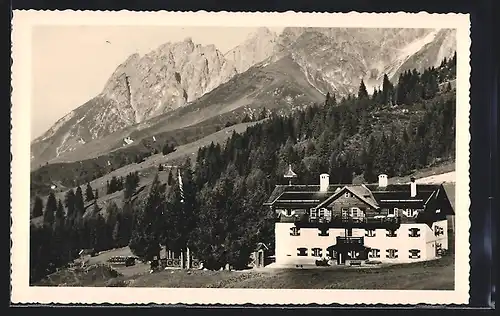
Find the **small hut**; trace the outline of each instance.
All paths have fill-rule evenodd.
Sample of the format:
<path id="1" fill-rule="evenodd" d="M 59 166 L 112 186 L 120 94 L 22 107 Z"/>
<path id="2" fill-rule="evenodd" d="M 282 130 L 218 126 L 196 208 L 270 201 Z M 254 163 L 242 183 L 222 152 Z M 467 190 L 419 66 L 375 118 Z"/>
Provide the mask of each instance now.
<path id="1" fill-rule="evenodd" d="M 255 268 L 261 268 L 265 266 L 266 264 L 265 260 L 266 256 L 266 254 L 269 249 L 265 244 L 260 242 L 261 243 L 258 243 L 252 255 L 252 266 Z"/>

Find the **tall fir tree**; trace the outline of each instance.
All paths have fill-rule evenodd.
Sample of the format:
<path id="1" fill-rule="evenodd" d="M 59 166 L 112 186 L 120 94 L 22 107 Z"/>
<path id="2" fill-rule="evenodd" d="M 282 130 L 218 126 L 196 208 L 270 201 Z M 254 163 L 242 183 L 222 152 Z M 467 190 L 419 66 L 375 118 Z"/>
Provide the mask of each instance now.
<path id="1" fill-rule="evenodd" d="M 77 214 L 77 215 L 81 217 L 85 212 L 85 207 L 83 195 L 81 187 L 77 187 L 76 191 L 75 192 L 75 210 Z"/>
<path id="2" fill-rule="evenodd" d="M 363 80 L 361 80 L 360 85 L 358 91 L 358 99 L 363 100 L 369 99 L 369 96 L 365 85 Z"/>
<path id="3" fill-rule="evenodd" d="M 87 183 L 86 190 L 86 201 L 89 202 L 93 200 L 94 200 L 94 195 L 93 190 L 90 184 L 91 183 Z"/>
<path id="4" fill-rule="evenodd" d="M 382 89 L 382 95 L 383 103 L 386 104 L 390 104 L 392 103 L 393 93 L 394 88 L 387 75 L 388 74 L 384 74 L 383 78 Z"/>
<path id="5" fill-rule="evenodd" d="M 67 226 L 72 226 L 72 224 L 77 216 L 75 201 L 75 196 L 74 191 L 71 189 L 66 192 L 64 200 L 64 206 L 65 204 L 67 210 L 67 214 L 66 218 L 68 223 L 67 222 Z"/>
<path id="6" fill-rule="evenodd" d="M 55 219 L 55 214 L 57 210 L 57 201 L 53 192 L 51 192 L 48 197 L 45 209 L 44 216 L 44 225 L 49 226 L 47 227 L 52 227 L 53 224 Z"/>
<path id="7" fill-rule="evenodd" d="M 32 212 L 32 217 L 35 218 L 42 216 L 43 216 L 43 207 L 44 207 L 42 199 L 38 196 L 36 196 L 34 202 L 34 204 Z"/>
<path id="8" fill-rule="evenodd" d="M 160 238 L 163 231 L 164 224 L 162 220 L 163 218 L 165 202 L 165 186 L 160 182 L 157 174 L 152 183 L 149 194 L 146 200 L 142 211 L 136 218 L 137 223 L 135 225 L 129 245 L 130 249 L 138 256 L 150 260 L 159 255 L 160 247 Z"/>

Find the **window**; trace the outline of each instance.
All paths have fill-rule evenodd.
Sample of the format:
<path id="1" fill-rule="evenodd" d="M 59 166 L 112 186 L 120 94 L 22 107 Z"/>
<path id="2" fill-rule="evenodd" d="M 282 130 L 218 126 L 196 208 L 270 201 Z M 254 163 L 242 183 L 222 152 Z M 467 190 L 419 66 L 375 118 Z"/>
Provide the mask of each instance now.
<path id="1" fill-rule="evenodd" d="M 322 229 L 320 227 L 319 231 L 318 236 L 329 236 L 329 230 L 328 228 Z"/>
<path id="2" fill-rule="evenodd" d="M 348 237 L 352 237 L 352 228 L 348 228 L 346 233 Z"/>
<path id="3" fill-rule="evenodd" d="M 321 257 L 322 255 L 322 249 L 320 248 L 312 248 L 312 256 L 317 257 Z"/>
<path id="4" fill-rule="evenodd" d="M 409 237 L 420 237 L 420 229 L 418 228 L 410 228 L 409 231 Z"/>
<path id="5" fill-rule="evenodd" d="M 290 230 L 291 230 L 290 235 L 291 236 L 300 236 L 300 228 L 296 227 L 291 227 Z"/>
<path id="6" fill-rule="evenodd" d="M 368 237 L 375 237 L 376 235 L 376 230 L 374 229 L 367 229 L 365 233 L 365 236 Z"/>
<path id="7" fill-rule="evenodd" d="M 419 259 L 420 257 L 420 250 L 418 249 L 410 249 L 409 252 L 409 258 L 412 259 Z"/>
<path id="8" fill-rule="evenodd" d="M 310 211 L 310 218 L 312 219 L 316 219 L 317 217 L 317 212 L 316 208 L 311 208 Z"/>
<path id="9" fill-rule="evenodd" d="M 356 251 L 352 250 L 351 252 L 350 250 L 347 254 L 350 259 L 353 260 L 357 259 L 360 255 L 360 253 Z"/>
<path id="10" fill-rule="evenodd" d="M 344 195 L 345 198 L 349 198 L 353 196 L 352 195 L 350 192 L 346 191 Z"/>
<path id="11" fill-rule="evenodd" d="M 348 210 L 347 208 L 343 208 L 341 209 L 342 213 L 342 217 L 344 218 L 347 218 L 348 216 Z"/>
<path id="12" fill-rule="evenodd" d="M 397 208 L 392 208 L 394 209 L 389 209 L 388 211 L 388 215 L 392 215 L 397 217 L 398 215 L 399 209 Z"/>
<path id="13" fill-rule="evenodd" d="M 351 217 L 356 218 L 361 217 L 360 213 L 361 213 L 359 208 L 355 207 L 353 207 L 352 209 L 351 207 L 350 213 Z"/>
<path id="14" fill-rule="evenodd" d="M 444 234 L 444 232 L 443 228 L 439 226 L 435 226 L 434 228 L 435 236 L 439 236 Z"/>
<path id="15" fill-rule="evenodd" d="M 325 218 L 329 221 L 331 220 L 332 216 L 332 211 L 328 209 L 325 208 L 324 210 L 325 212 Z"/>
<path id="16" fill-rule="evenodd" d="M 369 253 L 369 257 L 372 258 L 380 258 L 380 250 L 378 249 L 372 248 Z"/>
<path id="17" fill-rule="evenodd" d="M 413 217 L 414 211 L 413 209 L 408 209 L 410 208 L 406 209 L 407 217 Z"/>
<path id="18" fill-rule="evenodd" d="M 297 256 L 307 256 L 307 248 L 297 248 Z"/>
<path id="19" fill-rule="evenodd" d="M 397 235 L 396 230 L 388 229 L 387 230 L 386 237 L 397 237 Z"/>
<path id="20" fill-rule="evenodd" d="M 398 253 L 397 255 L 398 250 L 396 249 L 387 249 L 386 251 L 387 255 L 386 253 L 386 258 L 388 258 L 393 259 L 398 258 Z"/>
<path id="21" fill-rule="evenodd" d="M 320 210 L 319 208 L 318 215 L 320 218 L 325 216 L 325 208 L 321 208 Z"/>

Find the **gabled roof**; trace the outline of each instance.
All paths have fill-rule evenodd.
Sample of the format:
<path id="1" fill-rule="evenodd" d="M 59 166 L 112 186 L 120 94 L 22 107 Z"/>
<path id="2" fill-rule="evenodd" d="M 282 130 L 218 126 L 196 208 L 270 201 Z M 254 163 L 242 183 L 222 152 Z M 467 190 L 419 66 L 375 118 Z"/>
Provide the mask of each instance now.
<path id="1" fill-rule="evenodd" d="M 439 185 L 417 184 L 417 195 L 411 198 L 411 193 L 410 184 L 392 184 L 385 187 L 379 187 L 378 184 L 363 185 L 348 185 L 330 185 L 325 192 L 320 192 L 320 185 L 277 185 L 272 193 L 264 205 L 286 206 L 290 205 L 307 208 L 312 207 L 320 208 L 325 206 L 336 199 L 347 190 L 363 202 L 376 209 L 396 207 L 403 208 L 414 208 L 433 207 L 435 200 L 444 198 L 449 199 L 443 185 Z"/>
<path id="2" fill-rule="evenodd" d="M 410 184 L 393 184 L 386 187 L 380 187 L 377 185 L 365 185 L 372 193 L 375 200 L 380 207 L 423 207 L 433 195 L 440 187 L 440 185 L 417 184 L 417 194 L 415 197 L 411 197 L 411 193 Z"/>
<path id="3" fill-rule="evenodd" d="M 308 200 L 318 199 L 322 201 L 331 195 L 334 194 L 336 189 L 342 187 L 342 185 L 330 185 L 326 192 L 320 192 L 320 185 L 276 185 L 275 189 L 271 194 L 268 199 L 264 204 L 266 206 L 272 205 L 280 200 L 282 201 L 287 200 L 291 201 Z"/>
<path id="4" fill-rule="evenodd" d="M 335 200 L 343 194 L 346 190 L 350 192 L 359 199 L 363 202 L 372 207 L 376 209 L 379 208 L 376 202 L 372 197 L 371 192 L 366 188 L 362 186 L 352 185 L 346 185 L 340 190 L 336 193 L 325 200 L 318 205 L 317 208 L 325 207 L 326 205 Z"/>

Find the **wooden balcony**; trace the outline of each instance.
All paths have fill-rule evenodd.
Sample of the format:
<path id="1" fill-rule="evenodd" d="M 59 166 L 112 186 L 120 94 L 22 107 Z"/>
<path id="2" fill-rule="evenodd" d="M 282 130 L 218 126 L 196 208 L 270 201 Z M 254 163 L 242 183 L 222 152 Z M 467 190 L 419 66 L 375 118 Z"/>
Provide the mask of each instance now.
<path id="1" fill-rule="evenodd" d="M 342 217 L 324 218 L 316 218 L 312 219 L 307 215 L 300 216 L 290 217 L 284 219 L 280 222 L 293 222 L 296 227 L 307 228 L 351 228 L 374 229 L 380 228 L 381 229 L 398 229 L 401 223 L 401 218 L 397 217 L 369 218 L 365 217 L 361 218 Z"/>

